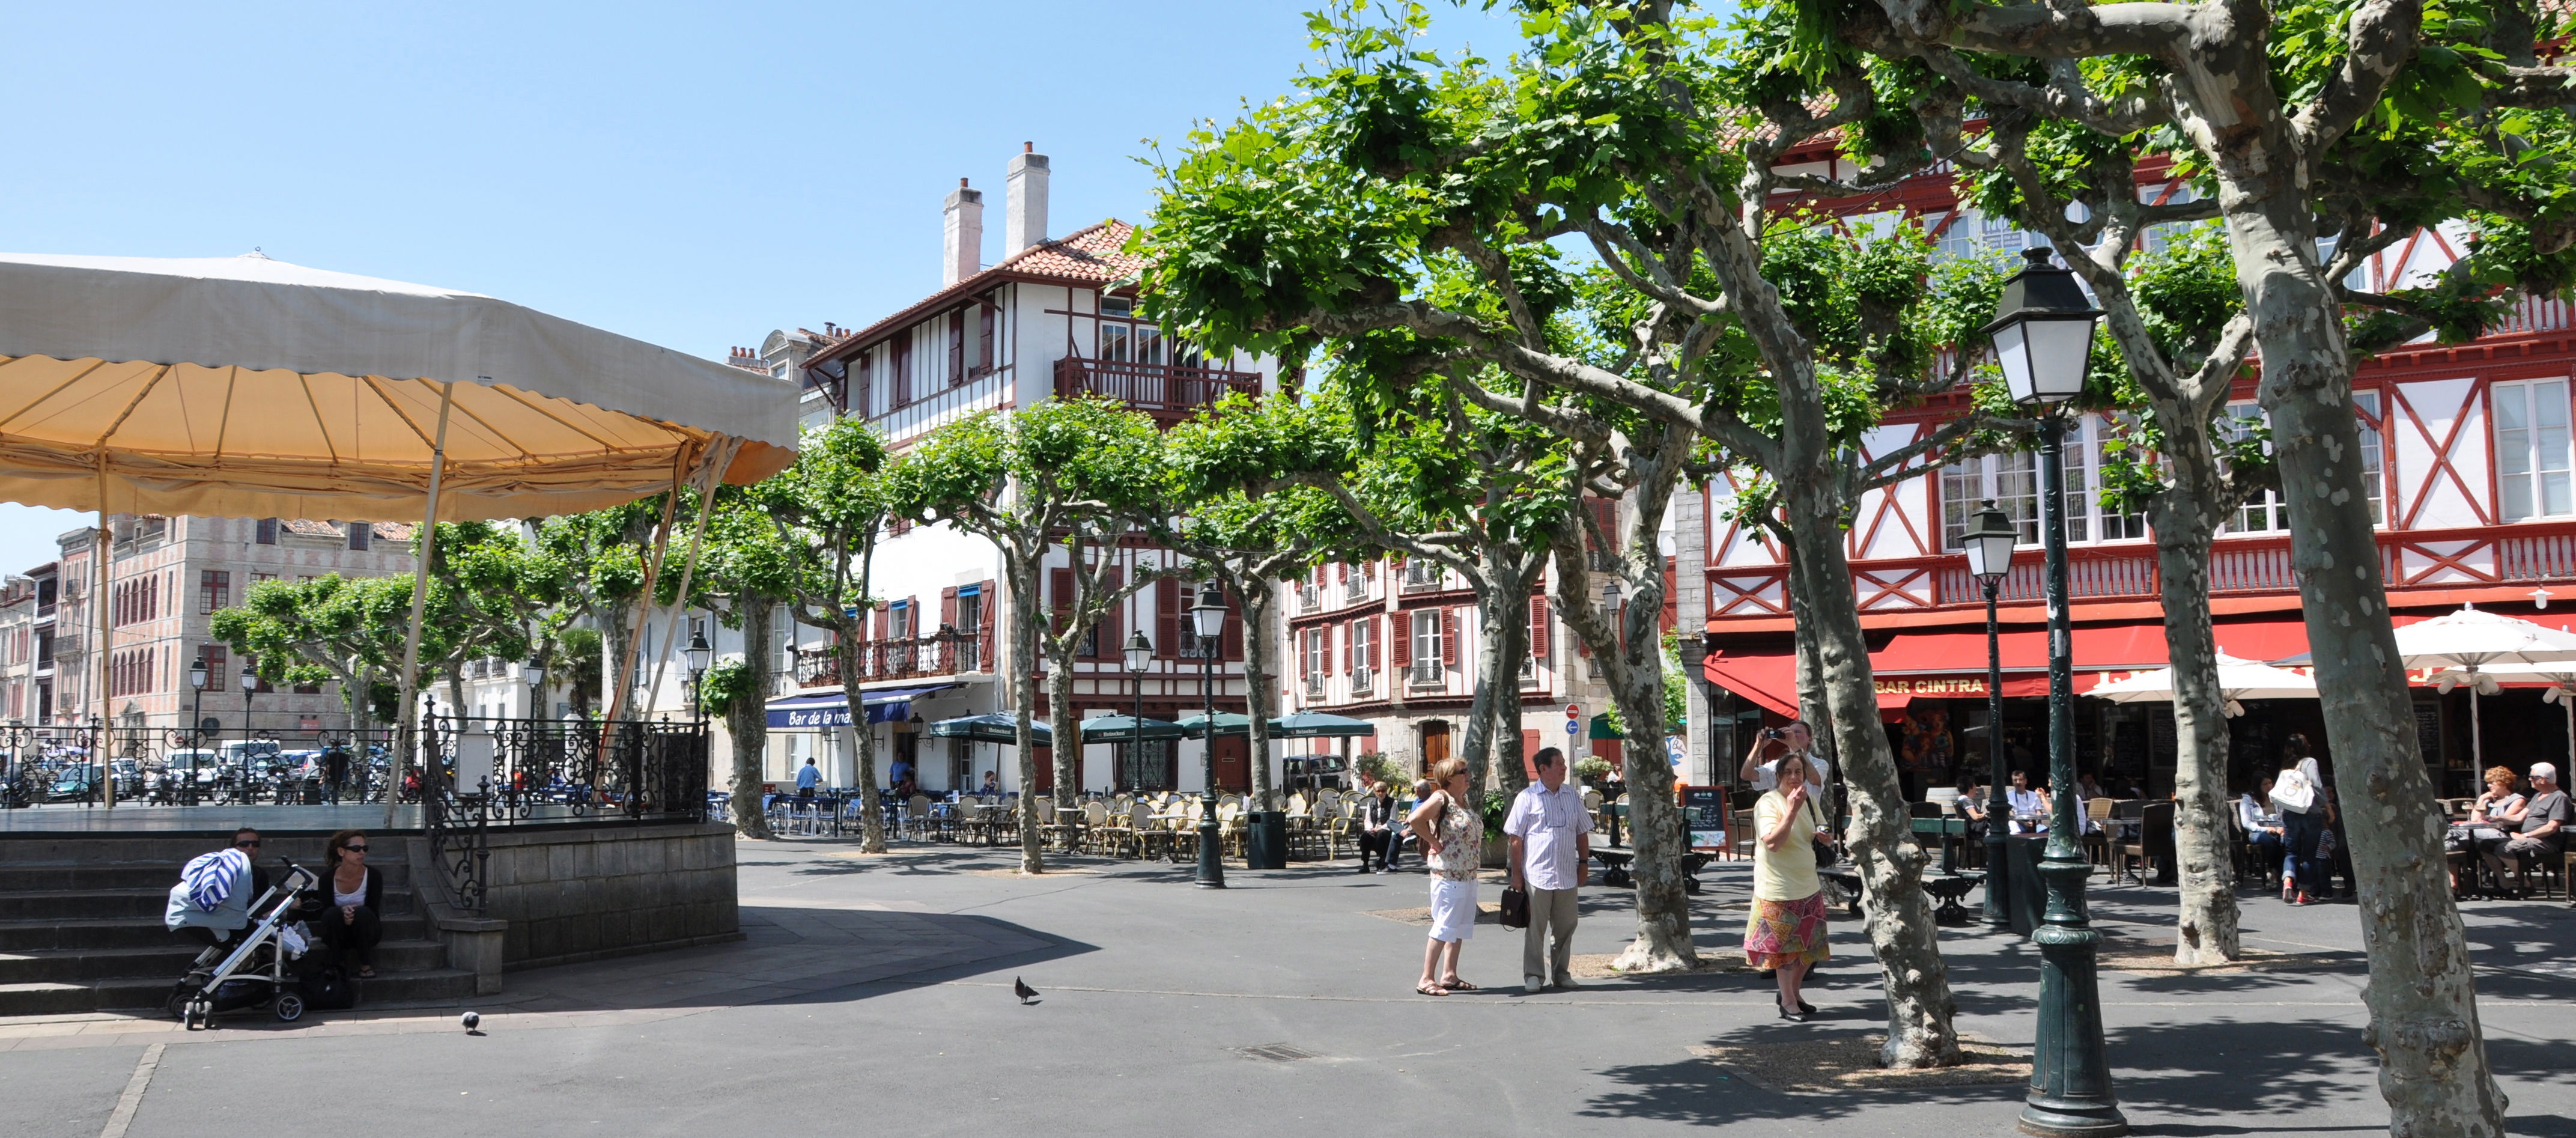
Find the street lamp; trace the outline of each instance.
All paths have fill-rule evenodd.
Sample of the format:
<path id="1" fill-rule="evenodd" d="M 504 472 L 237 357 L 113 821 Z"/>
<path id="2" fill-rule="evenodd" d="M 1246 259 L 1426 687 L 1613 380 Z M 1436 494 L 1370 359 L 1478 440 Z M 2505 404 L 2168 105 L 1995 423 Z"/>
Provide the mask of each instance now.
<path id="1" fill-rule="evenodd" d="M 2006 887 L 2009 802 L 2007 797 L 2001 724 L 2000 669 L 1997 606 L 2000 587 L 2008 576 L 2018 535 L 2016 527 L 1992 499 L 1986 499 L 1962 538 L 1969 572 L 1981 585 L 1987 608 L 1988 672 L 1989 799 L 1987 819 L 1984 915 L 1989 926 L 2002 929 L 2010 924 Z"/>
<path id="2" fill-rule="evenodd" d="M 522 664 L 522 678 L 531 690 L 531 701 L 528 716 L 531 720 L 542 718 L 546 673 L 544 665 L 535 659 Z"/>
<path id="3" fill-rule="evenodd" d="M 2094 330 L 2103 313 L 2088 301 L 2070 270 L 2054 265 L 2047 248 L 2025 250 L 2027 264 L 2004 286 L 1998 318 L 1982 330 L 1992 338 L 2014 402 L 2040 413 L 2040 512 L 2049 639 L 2049 740 L 2051 812 L 2046 850 L 2038 868 L 2049 892 L 2044 924 L 2032 937 L 2042 950 L 2040 1015 L 2035 1039 L 2033 1072 L 2019 1126 L 2024 1132 L 2049 1138 L 2100 1138 L 2129 1132 L 2111 1089 L 2096 975 L 2099 935 L 2089 926 L 2084 893 L 2090 867 L 2082 854 L 2074 788 L 2072 662 L 2064 515 L 2063 422 L 2053 409 L 2082 392 Z"/>
<path id="4" fill-rule="evenodd" d="M 1142 673 L 1150 665 L 1154 652 L 1153 645 L 1140 629 L 1132 631 L 1123 649 L 1124 662 L 1129 675 L 1134 697 L 1134 710 L 1131 719 L 1131 736 L 1129 744 L 1127 769 L 1120 772 L 1117 782 L 1126 782 L 1125 776 L 1141 769 Z"/>
<path id="5" fill-rule="evenodd" d="M 703 675 L 710 665 L 713 651 L 704 634 L 703 625 L 693 624 L 691 638 L 683 652 L 690 672 L 690 697 L 694 716 L 703 719 L 703 711 L 700 689 Z M 853 722 L 860 725 L 859 729 L 864 729 L 864 715 L 853 708 Z"/>
<path id="6" fill-rule="evenodd" d="M 245 721 L 243 754 L 246 769 L 250 752 L 249 743 L 253 734 L 251 723 L 253 707 L 253 695 L 260 680 L 252 664 L 246 661 L 240 671 L 238 677 L 238 682 L 245 699 Z"/>
<path id="7" fill-rule="evenodd" d="M 189 680 L 192 690 L 192 716 L 190 737 L 192 741 L 189 754 L 187 779 L 182 789 L 180 800 L 184 804 L 193 806 L 197 787 L 196 771 L 199 751 L 205 742 L 202 712 L 202 697 L 210 678 L 208 663 L 202 654 L 192 662 L 189 671 Z"/>
<path id="8" fill-rule="evenodd" d="M 1228 613 L 1220 586 L 1211 580 L 1203 588 L 1196 603 L 1189 610 L 1193 630 L 1202 640 L 1203 704 L 1205 747 L 1203 751 L 1203 788 L 1196 884 L 1205 888 L 1225 888 L 1218 821 L 1214 751 L 1218 733 L 1213 704 L 1213 664 Z"/>

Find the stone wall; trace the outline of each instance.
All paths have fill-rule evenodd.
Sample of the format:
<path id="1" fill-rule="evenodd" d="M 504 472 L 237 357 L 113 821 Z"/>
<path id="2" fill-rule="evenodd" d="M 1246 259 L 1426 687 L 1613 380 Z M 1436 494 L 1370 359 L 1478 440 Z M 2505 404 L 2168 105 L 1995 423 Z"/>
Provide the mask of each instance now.
<path id="1" fill-rule="evenodd" d="M 486 916 L 506 923 L 501 954 L 504 968 L 520 969 L 740 939 L 733 828 L 722 824 L 610 824 L 596 826 L 500 828 L 489 831 Z"/>

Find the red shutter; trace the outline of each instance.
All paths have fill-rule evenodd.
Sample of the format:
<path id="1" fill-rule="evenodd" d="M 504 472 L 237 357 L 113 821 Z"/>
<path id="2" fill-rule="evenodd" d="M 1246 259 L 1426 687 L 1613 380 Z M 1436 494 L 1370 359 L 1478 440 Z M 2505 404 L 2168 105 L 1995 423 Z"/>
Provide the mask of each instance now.
<path id="1" fill-rule="evenodd" d="M 1222 651 L 1221 659 L 1227 661 L 1240 661 L 1244 659 L 1244 641 L 1240 606 L 1230 591 L 1226 595 L 1226 614 L 1221 641 Z"/>
<path id="2" fill-rule="evenodd" d="M 999 322 L 999 309 L 988 304 L 979 307 L 979 346 L 977 360 L 979 372 L 989 373 L 996 367 L 996 335 Z"/>
<path id="3" fill-rule="evenodd" d="M 980 644 L 979 659 L 982 671 L 995 671 L 994 654 L 996 627 L 1000 622 L 1002 610 L 995 580 L 986 578 L 979 586 L 979 634 Z"/>
<path id="4" fill-rule="evenodd" d="M 897 334 L 890 349 L 891 395 L 888 411 L 912 403 L 912 334 L 909 328 Z"/>
<path id="5" fill-rule="evenodd" d="M 1444 668 L 1459 668 L 1459 625 L 1458 610 L 1455 606 L 1440 609 L 1442 657 Z"/>
<path id="6" fill-rule="evenodd" d="M 948 328 L 948 370 L 947 381 L 950 386 L 961 384 L 965 378 L 965 309 L 958 309 L 949 313 Z"/>
<path id="7" fill-rule="evenodd" d="M 1388 624 L 1389 634 L 1387 638 L 1390 667 L 1399 669 L 1409 667 L 1411 662 L 1411 613 L 1400 613 L 1390 616 Z"/>
<path id="8" fill-rule="evenodd" d="M 1539 781 L 1533 757 L 1542 747 L 1542 733 L 1537 730 L 1523 730 L 1521 734 L 1522 742 L 1522 759 L 1527 779 L 1533 782 Z"/>
<path id="9" fill-rule="evenodd" d="M 1668 557 L 1663 572 L 1664 592 L 1660 617 L 1660 631 L 1669 632 L 1675 630 L 1678 625 L 1677 575 L 1673 559 Z"/>
<path id="10" fill-rule="evenodd" d="M 1074 575 L 1072 568 L 1054 568 L 1049 570 L 1049 600 L 1052 617 L 1051 632 L 1060 635 L 1066 627 L 1071 615 L 1070 611 L 1075 591 Z"/>
<path id="11" fill-rule="evenodd" d="M 954 586 L 943 588 L 941 595 L 941 608 L 940 619 L 942 627 L 953 629 L 956 625 L 958 617 L 958 588 Z"/>
<path id="12" fill-rule="evenodd" d="M 1167 660 L 1177 659 L 1180 645 L 1181 623 L 1179 613 L 1180 582 L 1176 578 L 1164 577 L 1155 582 L 1155 598 L 1156 622 L 1155 645 L 1157 657 Z"/>
<path id="13" fill-rule="evenodd" d="M 881 642 L 887 640 L 890 634 L 890 610 L 880 605 L 873 612 L 873 640 Z"/>
<path id="14" fill-rule="evenodd" d="M 1358 662 L 1355 656 L 1358 622 L 1344 622 L 1341 627 L 1342 649 L 1340 661 L 1340 670 L 1346 673 L 1352 671 Z"/>
<path id="15" fill-rule="evenodd" d="M 1385 624 L 1379 617 L 1373 615 L 1364 620 L 1370 633 L 1368 650 L 1365 654 L 1365 664 L 1373 670 L 1378 669 L 1381 650 L 1385 640 L 1384 632 Z"/>
<path id="16" fill-rule="evenodd" d="M 1106 660 L 1123 660 L 1124 637 L 1123 614 L 1124 602 L 1109 606 L 1100 619 L 1097 630 L 1098 658 Z M 1104 595 L 1113 594 L 1123 586 L 1123 568 L 1113 567 L 1108 570 L 1103 586 Z"/>
<path id="17" fill-rule="evenodd" d="M 1548 601 L 1544 596 L 1533 596 L 1530 602 L 1529 650 L 1532 658 L 1545 659 L 1549 652 L 1549 634 Z"/>
<path id="18" fill-rule="evenodd" d="M 1600 548 L 1615 551 L 1619 549 L 1618 532 L 1616 527 L 1618 502 L 1614 499 L 1592 498 L 1586 500 L 1586 505 L 1591 511 L 1605 542 Z"/>

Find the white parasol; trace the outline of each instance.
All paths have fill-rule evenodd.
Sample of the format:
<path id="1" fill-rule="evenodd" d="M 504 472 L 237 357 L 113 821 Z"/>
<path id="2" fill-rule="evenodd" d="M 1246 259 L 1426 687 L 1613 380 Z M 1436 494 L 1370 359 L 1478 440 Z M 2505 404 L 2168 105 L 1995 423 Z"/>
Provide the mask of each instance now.
<path id="1" fill-rule="evenodd" d="M 0 254 L 0 501 L 100 511 L 95 590 L 105 596 L 110 512 L 373 521 L 415 516 L 431 521 L 536 516 L 600 508 L 695 484 L 756 482 L 790 463 L 797 441 L 796 386 L 472 293 L 312 269 L 257 256 L 176 259 Z M 402 703 L 408 725 L 428 557 L 416 579 Z M 100 716 L 106 718 L 107 605 L 97 603 Z"/>
<path id="2" fill-rule="evenodd" d="M 2492 688 L 2492 682 L 2481 683 L 2476 677 L 2495 668 L 2549 664 L 2576 660 L 2576 635 L 2500 614 L 2476 609 L 2472 603 L 2455 612 L 2394 629 L 2401 664 L 2408 668 L 2453 669 L 2458 675 L 2441 689 L 2447 691 L 2465 680 L 2469 686 L 2474 764 L 2483 768 L 2482 728 L 2477 703 L 2481 687 Z M 2304 654 L 2282 663 L 2306 663 L 2310 657 Z"/>
<path id="3" fill-rule="evenodd" d="M 2304 674 L 2219 653 L 2216 657 L 2218 684 L 2228 717 L 2243 714 L 2242 700 L 2253 699 L 2317 699 L 2315 679 Z M 2175 698 L 2173 668 L 2167 667 L 2096 685 L 2086 694 L 2119 702 L 2172 702 Z"/>

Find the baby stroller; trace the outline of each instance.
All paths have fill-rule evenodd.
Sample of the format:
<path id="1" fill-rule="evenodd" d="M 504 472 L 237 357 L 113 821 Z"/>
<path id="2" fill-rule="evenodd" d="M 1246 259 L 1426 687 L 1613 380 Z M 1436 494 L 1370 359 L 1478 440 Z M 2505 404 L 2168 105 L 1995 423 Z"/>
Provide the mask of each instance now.
<path id="1" fill-rule="evenodd" d="M 254 922 L 233 945 L 206 948 L 194 961 L 188 973 L 176 983 L 164 1007 L 190 1031 L 209 1028 L 213 1015 L 246 1009 L 268 1008 L 280 1022 L 294 1022 L 306 1012 L 299 979 L 288 963 L 303 954 L 310 939 L 301 924 L 308 892 L 320 880 L 309 871 L 281 858 L 287 873 L 249 906 Z"/>

